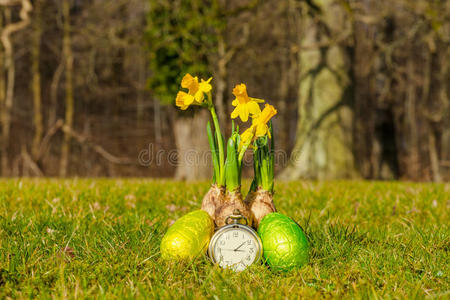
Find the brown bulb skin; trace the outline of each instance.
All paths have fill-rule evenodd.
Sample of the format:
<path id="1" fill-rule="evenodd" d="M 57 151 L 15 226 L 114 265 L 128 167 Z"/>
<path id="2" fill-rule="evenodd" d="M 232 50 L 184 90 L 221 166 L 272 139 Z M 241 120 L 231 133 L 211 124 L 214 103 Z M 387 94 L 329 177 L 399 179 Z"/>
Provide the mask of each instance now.
<path id="1" fill-rule="evenodd" d="M 251 212 L 255 227 L 258 228 L 261 221 L 266 215 L 277 211 L 273 202 L 273 194 L 268 191 L 258 188 L 257 190 L 248 194 L 245 202 L 249 208 Z"/>
<path id="2" fill-rule="evenodd" d="M 219 186 L 215 184 L 214 183 L 205 195 L 202 201 L 201 209 L 208 213 L 213 220 L 215 221 L 216 211 L 217 207 L 223 202 L 223 198 L 225 197 L 225 188 L 223 187 L 219 187 Z"/>
<path id="3" fill-rule="evenodd" d="M 231 192 L 227 192 L 226 196 L 223 202 L 217 207 L 215 215 L 215 222 L 217 227 L 221 227 L 226 225 L 226 219 L 231 215 L 233 215 L 235 210 L 239 210 L 240 214 L 246 218 L 249 223 L 246 225 L 252 226 L 253 222 L 252 214 L 247 204 L 243 201 L 242 196 L 238 188 L 237 190 Z"/>

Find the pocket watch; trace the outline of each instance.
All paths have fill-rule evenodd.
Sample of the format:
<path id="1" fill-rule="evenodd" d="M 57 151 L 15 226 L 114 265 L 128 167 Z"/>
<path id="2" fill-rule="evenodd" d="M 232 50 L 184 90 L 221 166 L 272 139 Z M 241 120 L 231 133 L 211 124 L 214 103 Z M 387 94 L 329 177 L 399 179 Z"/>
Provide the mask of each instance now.
<path id="1" fill-rule="evenodd" d="M 208 254 L 213 263 L 217 264 L 223 268 L 228 268 L 238 272 L 245 270 L 249 266 L 254 263 L 256 263 L 261 259 L 263 250 L 262 243 L 256 231 L 249 226 L 248 225 L 248 221 L 245 217 L 241 215 L 239 210 L 235 210 L 232 215 L 228 216 L 225 222 L 227 224 L 216 231 L 212 238 L 208 248 Z M 244 220 L 244 224 L 240 223 Z"/>

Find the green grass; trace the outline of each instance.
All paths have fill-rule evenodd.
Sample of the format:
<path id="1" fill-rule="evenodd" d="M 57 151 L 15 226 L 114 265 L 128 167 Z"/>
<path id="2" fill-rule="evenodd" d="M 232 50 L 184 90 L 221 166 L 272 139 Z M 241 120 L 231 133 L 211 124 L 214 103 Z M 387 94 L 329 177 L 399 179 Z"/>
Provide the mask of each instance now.
<path id="1" fill-rule="evenodd" d="M 237 274 L 216 268 L 205 258 L 186 264 L 166 263 L 159 258 L 159 243 L 169 224 L 189 211 L 199 208 L 201 199 L 208 188 L 208 183 L 184 183 L 168 181 L 134 180 L 0 180 L 0 298 L 125 298 L 239 298 L 277 299 L 306 297 L 385 298 L 450 298 L 449 258 L 450 238 L 449 221 L 450 185 L 376 182 L 305 182 L 277 183 L 275 201 L 279 211 L 295 219 L 306 231 L 313 246 L 311 262 L 302 269 L 286 273 L 274 273 L 263 265 L 253 266 L 247 271 Z"/>

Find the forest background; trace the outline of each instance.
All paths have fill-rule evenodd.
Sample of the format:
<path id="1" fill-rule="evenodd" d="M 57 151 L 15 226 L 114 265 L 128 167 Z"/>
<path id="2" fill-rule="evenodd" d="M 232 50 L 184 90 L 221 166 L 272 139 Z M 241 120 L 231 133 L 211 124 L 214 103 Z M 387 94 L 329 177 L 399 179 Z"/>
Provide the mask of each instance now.
<path id="1" fill-rule="evenodd" d="M 250 96 L 265 99 L 277 107 L 279 113 L 274 119 L 277 153 L 276 172 L 281 179 L 308 178 L 313 179 L 360 178 L 367 179 L 429 181 L 448 181 L 450 177 L 450 1 L 440 0 L 185 0 L 0 0 L 0 171 L 2 176 L 90 176 L 173 177 L 187 180 L 207 178 L 211 172 L 205 126 L 208 119 L 206 112 L 196 109 L 181 114 L 173 104 L 182 76 L 187 72 L 206 78 L 212 76 L 214 99 L 223 127 L 230 131 L 231 91 L 235 84 L 246 82 Z M 244 174 L 251 175 L 251 168 L 247 167 Z"/>

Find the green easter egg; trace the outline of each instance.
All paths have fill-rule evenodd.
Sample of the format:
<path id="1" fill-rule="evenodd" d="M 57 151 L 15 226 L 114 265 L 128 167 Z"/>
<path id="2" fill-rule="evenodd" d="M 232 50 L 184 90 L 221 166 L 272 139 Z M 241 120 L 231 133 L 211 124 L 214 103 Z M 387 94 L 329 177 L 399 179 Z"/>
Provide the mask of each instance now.
<path id="1" fill-rule="evenodd" d="M 258 229 L 258 233 L 262 241 L 263 247 L 263 254 L 266 261 L 270 268 L 276 271 L 288 271 L 292 269 L 301 267 L 308 262 L 310 249 L 307 238 L 300 226 L 290 218 L 280 213 L 270 213 L 264 217 L 261 221 Z"/>
<path id="2" fill-rule="evenodd" d="M 187 214 L 176 221 L 168 230 L 161 242 L 160 248 L 161 252 L 161 257 L 166 260 L 179 260 L 192 259 L 206 252 L 210 239 L 214 231 L 214 223 L 210 216 L 204 210 L 197 210 Z"/>

